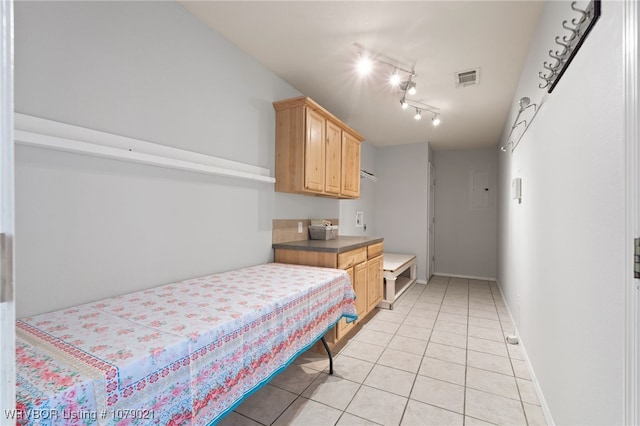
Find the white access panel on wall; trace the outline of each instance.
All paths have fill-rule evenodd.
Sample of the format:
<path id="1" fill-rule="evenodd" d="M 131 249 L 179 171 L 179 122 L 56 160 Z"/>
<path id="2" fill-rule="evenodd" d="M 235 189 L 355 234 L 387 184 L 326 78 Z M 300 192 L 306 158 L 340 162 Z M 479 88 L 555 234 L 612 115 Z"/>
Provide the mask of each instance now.
<path id="1" fill-rule="evenodd" d="M 470 170 L 469 195 L 469 206 L 471 210 L 486 210 L 491 209 L 494 203 L 493 179 L 493 175 L 492 171 L 477 169 Z"/>

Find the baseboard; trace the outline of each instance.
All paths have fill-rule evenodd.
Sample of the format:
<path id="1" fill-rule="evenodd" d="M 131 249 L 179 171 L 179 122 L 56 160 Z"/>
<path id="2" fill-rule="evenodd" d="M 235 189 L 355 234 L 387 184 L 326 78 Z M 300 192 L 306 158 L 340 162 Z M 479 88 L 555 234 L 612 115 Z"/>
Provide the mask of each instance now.
<path id="1" fill-rule="evenodd" d="M 517 326 L 514 320 L 510 309 L 505 298 L 500 284 L 498 280 L 496 280 L 497 286 L 501 297 L 514 328 L 515 335 L 518 336 L 519 345 L 526 364 L 539 401 L 548 426 L 555 426 L 552 416 L 543 394 L 540 386 L 530 361 L 523 341 L 518 331 Z"/>
<path id="2" fill-rule="evenodd" d="M 425 285 L 428 284 L 428 281 L 426 280 L 417 279 L 416 282 L 417 284 L 421 284 Z"/>
<path id="3" fill-rule="evenodd" d="M 482 276 L 468 275 L 449 273 L 434 272 L 434 275 L 440 276 L 444 276 L 456 278 L 471 279 L 481 280 L 488 281 L 496 281 L 496 277 L 486 277 Z"/>

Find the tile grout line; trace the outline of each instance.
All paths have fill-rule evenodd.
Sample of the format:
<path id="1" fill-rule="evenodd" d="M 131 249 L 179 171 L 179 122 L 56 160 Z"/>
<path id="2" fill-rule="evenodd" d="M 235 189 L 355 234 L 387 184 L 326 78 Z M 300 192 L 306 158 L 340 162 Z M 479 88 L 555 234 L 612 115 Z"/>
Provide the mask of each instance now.
<path id="1" fill-rule="evenodd" d="M 349 406 L 353 401 L 353 400 L 360 390 L 365 386 L 365 382 L 375 367 L 378 365 L 385 366 L 378 363 L 383 354 L 389 347 L 389 345 L 393 339 L 393 337 L 397 336 L 397 330 L 391 335 L 393 336 L 389 342 L 384 347 L 382 354 L 378 356 L 377 360 L 373 363 L 373 367 L 371 369 L 360 384 L 357 390 L 347 405 L 347 406 L 338 420 L 348 411 L 346 411 Z M 400 424 L 405 413 L 410 397 L 411 390 L 408 397 L 406 397 L 407 401 L 403 410 L 402 414 L 400 418 Z M 390 392 L 372 387 L 372 389 L 376 389 L 396 395 L 401 396 L 392 392 Z M 376 423 L 378 422 L 365 418 L 365 420 L 370 421 Z M 412 310 L 416 302 L 414 302 L 411 308 Z M 409 314 L 403 314 L 406 318 Z M 414 385 L 415 383 L 415 377 L 414 379 Z M 355 416 L 361 418 L 363 417 L 357 416 Z M 387 334 L 392 334 L 390 333 L 384 333 Z M 404 319 L 402 324 L 404 323 Z M 417 371 L 416 376 L 417 378 Z M 413 390 L 413 384 L 412 387 Z M 388 367 L 391 368 L 393 367 Z"/>
<path id="2" fill-rule="evenodd" d="M 463 409 L 463 426 L 466 424 L 466 420 L 467 390 L 467 379 L 469 368 L 468 362 L 469 352 L 469 329 L 470 307 L 470 298 L 471 298 L 468 279 L 467 281 L 467 330 L 466 337 L 465 360 L 465 375 L 464 382 Z"/>
<path id="3" fill-rule="evenodd" d="M 423 351 L 422 358 L 419 365 L 414 377 L 413 382 L 407 396 L 407 401 L 404 408 L 401 416 L 399 425 L 401 425 L 404 419 L 408 405 L 411 400 L 411 395 L 415 387 L 415 384 L 419 375 L 419 372 L 425 357 L 426 351 L 431 340 L 432 332 L 433 334 L 433 329 L 431 329 L 431 333 L 429 334 L 429 338 L 427 339 L 427 343 Z M 413 310 L 418 300 L 426 290 L 429 284 L 428 281 L 427 283 L 414 303 L 410 309 Z"/>

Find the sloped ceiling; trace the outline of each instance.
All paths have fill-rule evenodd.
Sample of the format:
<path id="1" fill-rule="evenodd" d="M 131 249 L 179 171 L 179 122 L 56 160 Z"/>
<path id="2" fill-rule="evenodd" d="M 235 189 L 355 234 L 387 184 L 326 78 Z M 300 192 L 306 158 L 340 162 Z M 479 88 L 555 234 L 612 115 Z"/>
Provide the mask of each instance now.
<path id="1" fill-rule="evenodd" d="M 535 1 L 325 1 L 180 1 L 182 5 L 195 16 L 307 96 L 312 98 L 364 136 L 369 143 L 378 146 L 430 142 L 434 149 L 464 149 L 497 146 L 508 112 L 516 106 L 512 100 L 533 33 L 541 13 L 543 2 Z M 415 109 L 402 110 L 400 106 L 401 90 L 390 86 L 387 78 L 394 68 L 375 60 L 372 74 L 360 77 L 355 68 L 361 50 L 360 45 L 374 58 L 415 72 L 417 92 L 411 99 L 437 108 L 442 122 L 435 128 L 431 121 L 432 114 L 425 110 L 422 121 L 414 120 Z M 455 72 L 479 69 L 479 85 L 456 88 Z"/>

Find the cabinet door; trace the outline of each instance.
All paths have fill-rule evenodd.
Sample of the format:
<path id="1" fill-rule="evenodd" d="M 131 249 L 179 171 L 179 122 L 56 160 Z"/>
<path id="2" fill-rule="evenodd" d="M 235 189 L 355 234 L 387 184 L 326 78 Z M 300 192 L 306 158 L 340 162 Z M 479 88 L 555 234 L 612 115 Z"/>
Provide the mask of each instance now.
<path id="1" fill-rule="evenodd" d="M 336 340 L 340 340 L 355 324 L 355 322 L 347 323 L 345 318 L 342 318 L 338 323 L 336 327 Z M 354 268 L 350 268 L 346 270 L 349 276 L 351 282 L 353 286 L 354 283 Z M 357 298 L 356 301 L 357 304 Z"/>
<path id="2" fill-rule="evenodd" d="M 311 109 L 307 108 L 306 117 L 305 157 L 304 178 L 304 183 L 305 189 L 320 192 L 324 192 L 325 170 L 325 121 L 324 117 Z"/>
<path id="3" fill-rule="evenodd" d="M 342 134 L 342 172 L 341 195 L 356 198 L 358 198 L 360 193 L 360 141 L 345 131 Z"/>
<path id="4" fill-rule="evenodd" d="M 340 193 L 341 185 L 341 158 L 342 154 L 341 150 L 342 138 L 342 131 L 340 127 L 327 119 L 326 124 L 326 156 L 325 179 L 325 193 L 336 194 L 336 195 Z"/>
<path id="5" fill-rule="evenodd" d="M 363 319 L 368 311 L 367 298 L 367 262 L 364 262 L 354 266 L 354 271 L 353 284 L 356 295 L 356 309 L 359 319 Z"/>
<path id="6" fill-rule="evenodd" d="M 379 256 L 367 261 L 368 265 L 367 298 L 368 311 L 372 310 L 383 298 L 383 256 Z"/>

